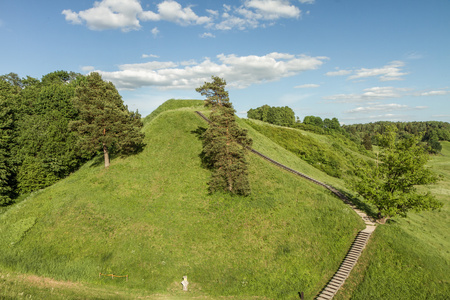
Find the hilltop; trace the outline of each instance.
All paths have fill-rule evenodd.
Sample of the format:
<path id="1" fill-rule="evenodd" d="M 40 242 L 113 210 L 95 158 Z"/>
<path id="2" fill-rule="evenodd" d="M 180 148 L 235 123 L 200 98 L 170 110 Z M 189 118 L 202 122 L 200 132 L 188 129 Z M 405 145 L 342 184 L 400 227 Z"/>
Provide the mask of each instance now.
<path id="1" fill-rule="evenodd" d="M 267 163 L 260 158 L 249 153 L 249 169 L 252 195 L 248 197 L 235 197 L 225 194 L 208 194 L 206 184 L 211 171 L 202 168 L 200 159 L 201 143 L 198 133 L 208 125 L 195 114 L 194 110 L 203 110 L 202 101 L 182 101 L 170 100 L 144 120 L 145 148 L 141 153 L 132 156 L 114 158 L 109 169 L 104 169 L 97 159 L 92 160 L 70 176 L 43 190 L 36 192 L 0 215 L 0 266 L 3 272 L 18 272 L 61 280 L 129 290 L 131 294 L 180 296 L 182 276 L 187 275 L 191 283 L 189 296 L 227 296 L 273 298 L 294 298 L 300 290 L 310 299 L 320 291 L 337 268 L 358 231 L 364 227 L 361 219 L 336 197 L 326 190 Z M 255 148 L 276 160 L 300 171 L 338 186 L 338 181 L 321 172 L 263 136 L 239 119 L 239 124 L 248 129 Z M 128 281 L 99 277 L 99 273 L 129 276 Z M 99 293 L 94 298 L 109 298 Z M 7 296 L 15 297 L 13 288 Z"/>

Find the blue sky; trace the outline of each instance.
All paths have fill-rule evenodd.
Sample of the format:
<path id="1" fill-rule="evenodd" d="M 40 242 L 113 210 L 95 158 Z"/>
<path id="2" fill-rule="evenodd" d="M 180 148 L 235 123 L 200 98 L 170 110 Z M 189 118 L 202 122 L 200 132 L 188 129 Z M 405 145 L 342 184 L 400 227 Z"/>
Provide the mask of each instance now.
<path id="1" fill-rule="evenodd" d="M 265 105 L 291 107 L 301 120 L 308 114 L 327 118 L 337 117 L 342 124 L 365 123 L 382 120 L 397 121 L 417 121 L 436 120 L 450 122 L 450 0 L 255 0 L 218 1 L 152 0 L 45 0 L 0 0 L 0 36 L 2 43 L 0 50 L 0 74 L 15 73 L 22 77 L 30 76 L 40 78 L 51 71 L 64 70 L 87 74 L 92 71 L 100 72 L 104 79 L 114 83 L 128 106 L 145 116 L 167 99 L 203 99 L 194 89 L 215 75 L 226 79 L 231 100 L 240 117 L 245 117 L 248 109 Z"/>

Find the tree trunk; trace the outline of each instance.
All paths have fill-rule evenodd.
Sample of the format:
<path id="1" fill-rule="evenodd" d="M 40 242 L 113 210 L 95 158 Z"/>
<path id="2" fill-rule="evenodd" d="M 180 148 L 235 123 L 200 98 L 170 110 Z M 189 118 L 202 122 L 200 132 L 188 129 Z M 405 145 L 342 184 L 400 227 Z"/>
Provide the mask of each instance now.
<path id="1" fill-rule="evenodd" d="M 109 154 L 108 149 L 106 145 L 107 144 L 103 144 L 104 157 L 105 167 L 106 168 L 108 168 L 110 164 Z"/>
<path id="2" fill-rule="evenodd" d="M 381 213 L 378 213 L 378 217 L 377 222 L 380 224 L 385 224 L 386 222 L 389 218 L 389 216 L 382 216 Z"/>

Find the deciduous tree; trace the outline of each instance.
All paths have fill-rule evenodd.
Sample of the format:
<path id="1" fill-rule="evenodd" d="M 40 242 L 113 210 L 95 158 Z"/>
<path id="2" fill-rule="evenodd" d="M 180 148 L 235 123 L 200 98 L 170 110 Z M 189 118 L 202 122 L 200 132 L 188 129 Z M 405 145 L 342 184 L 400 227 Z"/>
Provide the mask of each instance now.
<path id="1" fill-rule="evenodd" d="M 14 100 L 18 92 L 18 88 L 6 80 L 0 78 L 0 205 L 6 205 L 11 203 L 11 197 L 13 190 L 12 186 L 13 184 L 14 173 L 12 169 L 11 154 L 11 145 L 13 138 L 14 114 L 12 109 Z"/>
<path id="2" fill-rule="evenodd" d="M 378 216 L 381 221 L 397 215 L 405 217 L 409 211 L 417 211 L 432 210 L 442 207 L 442 203 L 436 200 L 430 192 L 424 193 L 417 192 L 416 186 L 434 183 L 438 180 L 438 176 L 425 166 L 429 158 L 424 148 L 418 144 L 419 138 L 412 136 L 407 139 L 396 141 L 396 127 L 387 125 L 384 131 L 383 135 L 378 136 L 379 144 L 382 148 L 379 156 L 380 162 L 375 166 L 371 166 L 367 165 L 359 171 L 360 179 L 354 183 L 355 190 L 368 201 L 376 206 L 378 210 Z"/>

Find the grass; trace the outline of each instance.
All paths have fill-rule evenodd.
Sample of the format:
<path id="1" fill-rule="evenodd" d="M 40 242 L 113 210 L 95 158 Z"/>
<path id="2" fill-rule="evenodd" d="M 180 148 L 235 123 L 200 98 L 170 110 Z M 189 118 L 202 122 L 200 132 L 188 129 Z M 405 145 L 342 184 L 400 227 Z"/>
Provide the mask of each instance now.
<path id="1" fill-rule="evenodd" d="M 297 129 L 272 125 L 267 123 L 247 118 L 246 123 L 259 132 L 287 150 L 295 154 L 300 158 L 316 168 L 334 177 L 341 178 L 352 176 L 359 160 L 363 159 L 367 160 L 370 153 L 364 150 L 358 145 L 341 135 L 336 133 L 332 135 L 321 135 Z"/>
<path id="2" fill-rule="evenodd" d="M 61 297 L 74 298 L 106 298 L 117 291 L 119 298 L 138 298 L 142 295 L 175 299 L 191 297 L 246 299 L 298 299 L 298 291 L 304 291 L 307 298 L 311 298 L 319 292 L 337 268 L 358 231 L 363 228 L 363 222 L 350 209 L 328 191 L 269 164 L 257 156 L 249 155 L 249 168 L 252 193 L 251 197 L 235 197 L 224 194 L 207 194 L 207 183 L 211 172 L 202 168 L 200 160 L 201 143 L 195 132 L 208 125 L 195 114 L 194 110 L 202 109 L 197 102 L 191 103 L 172 101 L 145 122 L 146 148 L 139 154 L 124 158 L 114 158 L 108 170 L 92 161 L 70 176 L 50 187 L 29 196 L 0 215 L 0 271 L 2 291 L 11 291 L 5 296 L 12 297 L 23 292 L 38 298 L 45 293 L 45 288 L 32 286 L 27 291 L 20 291 L 28 286 L 20 276 L 36 276 L 40 281 L 49 278 L 57 282 L 69 282 L 86 287 L 86 293 L 78 295 L 77 288 L 60 289 Z M 293 168 L 313 176 L 330 178 L 249 128 L 256 149 Z M 129 276 L 129 281 L 97 277 L 100 272 Z M 180 293 L 183 275 L 188 275 L 190 293 Z M 13 281 L 5 279 L 7 274 L 16 274 Z"/>
<path id="3" fill-rule="evenodd" d="M 442 179 L 438 184 L 427 187 L 444 205 L 441 211 L 423 212 L 419 214 L 410 213 L 406 219 L 396 218 L 390 224 L 379 226 L 361 258 L 359 263 L 335 299 L 448 299 L 450 294 L 450 277 L 449 273 L 450 265 L 449 219 L 450 189 L 450 142 L 442 142 L 443 147 L 442 154 L 434 156 L 428 165 L 437 173 L 442 175 Z"/>

